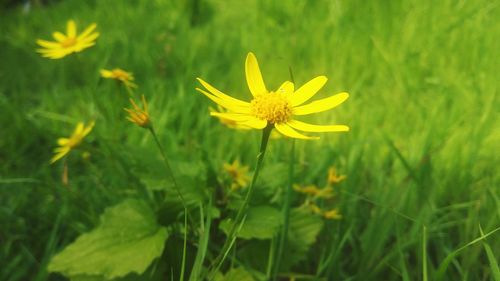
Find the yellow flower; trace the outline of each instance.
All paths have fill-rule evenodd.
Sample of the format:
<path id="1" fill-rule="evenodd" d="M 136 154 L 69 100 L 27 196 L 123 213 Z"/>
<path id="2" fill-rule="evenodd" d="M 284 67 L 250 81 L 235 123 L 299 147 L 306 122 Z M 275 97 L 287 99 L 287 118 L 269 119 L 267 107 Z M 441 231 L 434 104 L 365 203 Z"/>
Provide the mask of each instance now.
<path id="1" fill-rule="evenodd" d="M 116 80 L 123 83 L 126 86 L 130 88 L 135 88 L 138 86 L 131 81 L 134 81 L 134 77 L 132 73 L 131 72 L 127 72 L 122 69 L 118 68 L 115 68 L 111 70 L 101 69 L 100 73 L 103 78 L 112 79 Z"/>
<path id="2" fill-rule="evenodd" d="M 37 52 L 42 54 L 42 56 L 52 59 L 60 59 L 72 53 L 76 53 L 95 45 L 95 40 L 100 34 L 94 31 L 97 25 L 94 23 L 89 26 L 78 36 L 75 22 L 72 20 L 67 21 L 66 34 L 59 32 L 54 32 L 53 35 L 55 41 L 48 41 L 39 39 L 35 42 L 43 48 L 37 49 Z"/>
<path id="3" fill-rule="evenodd" d="M 85 127 L 83 122 L 79 122 L 71 136 L 68 138 L 59 138 L 57 141 L 59 147 L 55 148 L 54 151 L 55 155 L 52 158 L 50 162 L 51 164 L 55 162 L 63 157 L 80 144 L 84 137 L 88 135 L 91 131 L 95 123 L 93 121 Z"/>
<path id="4" fill-rule="evenodd" d="M 308 82 L 298 89 L 294 91 L 294 84 L 288 81 L 284 82 L 276 92 L 268 91 L 264 83 L 258 64 L 256 57 L 253 53 L 249 53 L 247 57 L 245 66 L 247 83 L 253 98 L 249 103 L 232 97 L 223 93 L 200 78 L 197 79 L 207 91 L 197 88 L 196 89 L 214 102 L 228 110 L 228 113 L 211 113 L 212 116 L 221 117 L 255 129 L 263 129 L 269 126 L 276 128 L 283 135 L 294 138 L 305 139 L 317 139 L 320 137 L 312 137 L 304 135 L 296 130 L 308 132 L 335 132 L 348 131 L 350 127 L 343 125 L 313 125 L 296 120 L 294 116 L 300 116 L 325 111 L 333 108 L 339 105 L 347 99 L 349 95 L 345 92 L 334 95 L 330 97 L 312 102 L 306 105 L 302 105 L 317 93 L 323 86 L 328 79 L 324 76 L 320 76 L 315 78 Z"/>
<path id="5" fill-rule="evenodd" d="M 133 123 L 134 123 L 144 128 L 149 128 L 151 124 L 150 116 L 149 116 L 147 103 L 145 99 L 144 95 L 142 95 L 142 99 L 143 109 L 142 109 L 136 104 L 132 98 L 129 99 L 131 104 L 134 107 L 130 109 L 128 108 L 123 109 L 128 112 L 129 116 L 127 116 L 127 119 Z"/>
<path id="6" fill-rule="evenodd" d="M 321 188 L 321 189 L 314 185 L 303 186 L 295 185 L 292 187 L 298 192 L 306 194 L 312 196 L 316 198 L 322 198 L 327 199 L 333 197 L 333 190 L 331 187 Z"/>
<path id="7" fill-rule="evenodd" d="M 250 178 L 248 174 L 249 167 L 247 166 L 241 165 L 239 161 L 235 160 L 232 164 L 229 164 L 225 163 L 223 167 L 224 167 L 224 170 L 228 173 L 231 178 L 233 182 L 232 187 L 230 187 L 234 190 L 245 187 L 247 186 L 250 180 Z"/>
<path id="8" fill-rule="evenodd" d="M 328 173 L 327 185 L 333 185 L 339 183 L 347 178 L 346 177 L 345 175 L 338 175 L 335 167 L 330 167 Z"/>
<path id="9" fill-rule="evenodd" d="M 247 130 L 251 129 L 251 127 L 239 124 L 233 120 L 224 118 L 225 117 L 216 116 L 222 124 L 230 128 L 235 129 Z M 210 114 L 225 113 L 226 113 L 222 107 L 218 106 L 218 110 L 217 110 L 213 108 L 209 107 Z"/>
<path id="10" fill-rule="evenodd" d="M 322 213 L 322 214 L 325 219 L 330 219 L 337 220 L 342 218 L 342 216 L 337 208 L 326 211 Z"/>

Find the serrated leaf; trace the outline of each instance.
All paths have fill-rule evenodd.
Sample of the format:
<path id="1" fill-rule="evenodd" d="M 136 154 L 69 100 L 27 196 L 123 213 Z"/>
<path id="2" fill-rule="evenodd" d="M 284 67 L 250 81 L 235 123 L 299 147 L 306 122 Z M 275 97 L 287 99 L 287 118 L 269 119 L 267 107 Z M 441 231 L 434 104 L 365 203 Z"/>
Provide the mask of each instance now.
<path id="1" fill-rule="evenodd" d="M 245 221 L 243 225 L 238 233 L 237 237 L 245 239 L 269 239 L 273 238 L 279 229 L 282 221 L 281 212 L 274 208 L 267 206 L 258 206 L 249 208 L 246 217 Z M 227 235 L 232 225 L 232 218 L 230 219 L 226 219 L 221 222 L 220 227 Z"/>
<path id="2" fill-rule="evenodd" d="M 85 278 L 100 278 L 111 279 L 124 276 L 133 272 L 141 275 L 155 258 L 159 257 L 163 251 L 164 243 L 168 236 L 166 228 L 159 226 L 156 222 L 155 215 L 149 206 L 143 201 L 130 199 L 112 207 L 106 209 L 101 217 L 99 226 L 95 229 L 82 235 L 60 253 L 53 257 L 48 267 L 50 272 L 59 272 L 68 277 Z"/>

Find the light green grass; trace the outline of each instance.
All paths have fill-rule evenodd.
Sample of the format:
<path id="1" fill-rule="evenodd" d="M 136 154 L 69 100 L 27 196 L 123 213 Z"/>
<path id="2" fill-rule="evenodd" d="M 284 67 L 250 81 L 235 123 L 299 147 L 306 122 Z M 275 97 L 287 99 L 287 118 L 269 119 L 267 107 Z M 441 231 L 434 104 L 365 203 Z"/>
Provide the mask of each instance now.
<path id="1" fill-rule="evenodd" d="M 27 14 L 19 8 L 1 10 L 0 16 L 0 250 L 0 280 L 61 280 L 46 272 L 46 264 L 51 256 L 95 225 L 103 209 L 133 194 L 148 176 L 147 162 L 161 163 L 152 139 L 146 132 L 126 122 L 122 108 L 127 105 L 127 96 L 110 81 L 99 81 L 99 68 L 121 67 L 134 73 L 140 90 L 150 101 L 152 118 L 160 138 L 173 162 L 197 163 L 203 160 L 215 173 L 222 175 L 222 164 L 237 158 L 253 168 L 261 133 L 230 130 L 208 116 L 209 101 L 193 89 L 198 86 L 195 77 L 202 77 L 224 91 L 244 100 L 250 97 L 244 78 L 244 58 L 250 50 L 257 55 L 267 85 L 273 89 L 289 77 L 289 66 L 299 86 L 317 75 L 325 75 L 330 79 L 317 98 L 343 91 L 351 93 L 348 101 L 334 110 L 304 119 L 322 124 L 333 123 L 350 125 L 351 131 L 346 134 L 323 134 L 320 141 L 296 141 L 295 182 L 303 184 L 325 184 L 328 166 L 336 166 L 348 179 L 338 187 L 339 197 L 336 203 L 343 215 L 343 220 L 328 222 L 307 260 L 294 268 L 294 272 L 327 280 L 422 280 L 437 280 L 440 266 L 456 250 L 483 236 L 478 227 L 480 223 L 485 234 L 500 227 L 499 174 L 500 162 L 498 148 L 500 137 L 498 111 L 500 30 L 499 1 L 263 1 L 105 1 L 74 1 L 32 8 Z M 494 233 L 481 243 L 470 244 L 450 259 L 442 280 L 492 280 L 499 268 L 491 263 L 499 260 L 500 234 Z M 96 46 L 77 55 L 54 61 L 42 58 L 34 52 L 36 38 L 49 38 L 52 31 L 61 30 L 69 18 L 74 18 L 80 28 L 96 21 L 101 35 Z M 76 121 L 96 119 L 96 127 L 87 140 L 92 154 L 89 161 L 82 161 L 77 152 L 70 157 L 70 188 L 61 185 L 62 165 L 48 165 L 56 138 L 70 134 Z M 151 267 L 148 277 L 155 280 L 180 273 L 183 236 L 169 238 L 163 258 Z M 264 167 L 287 161 L 290 142 L 283 139 L 270 141 Z M 188 255 L 187 262 L 191 267 L 196 257 Z M 194 245 L 187 245 L 192 254 Z"/>

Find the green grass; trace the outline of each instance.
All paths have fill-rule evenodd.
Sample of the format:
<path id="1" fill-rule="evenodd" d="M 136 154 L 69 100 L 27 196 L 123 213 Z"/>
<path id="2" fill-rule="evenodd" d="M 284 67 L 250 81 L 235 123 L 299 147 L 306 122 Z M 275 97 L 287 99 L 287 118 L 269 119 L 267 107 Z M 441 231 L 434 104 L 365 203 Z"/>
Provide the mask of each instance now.
<path id="1" fill-rule="evenodd" d="M 289 66 L 298 85 L 324 73 L 330 79 L 317 98 L 348 90 L 350 99 L 334 110 L 303 119 L 321 124 L 348 124 L 352 130 L 346 134 L 323 134 L 320 141 L 296 141 L 295 183 L 324 185 L 328 168 L 335 165 L 348 179 L 338 186 L 336 203 L 344 219 L 327 222 L 307 258 L 291 271 L 318 280 L 440 280 L 498 280 L 499 232 L 494 232 L 500 225 L 500 167 L 498 116 L 500 28 L 498 1 L 359 1 L 194 1 L 65 1 L 34 7 L 25 14 L 20 7 L 0 10 L 0 212 L 0 280 L 65 280 L 46 269 L 51 257 L 97 224 L 103 209 L 131 196 L 139 196 L 140 190 L 159 179 L 155 166 L 162 163 L 151 135 L 127 122 L 121 109 L 127 105 L 127 95 L 112 82 L 99 80 L 100 69 L 118 67 L 134 72 L 139 89 L 149 99 L 154 125 L 170 159 L 181 168 L 203 173 L 203 180 L 192 187 L 208 193 L 223 174 L 222 165 L 237 158 L 250 167 L 254 167 L 261 133 L 228 129 L 207 114 L 210 101 L 195 91 L 197 77 L 202 77 L 220 89 L 246 101 L 250 98 L 244 77 L 244 59 L 249 50 L 257 55 L 267 85 L 273 89 L 289 78 Z M 79 29 L 95 21 L 101 34 L 95 46 L 79 54 L 52 61 L 35 54 L 37 38 L 48 39 L 53 31 L 62 29 L 69 18 L 76 19 Z M 96 119 L 96 126 L 85 142 L 92 156 L 86 162 L 75 152 L 68 158 L 70 186 L 61 184 L 62 164 L 48 165 L 56 138 L 70 134 L 76 122 Z M 170 236 L 161 259 L 154 262 L 144 280 L 165 280 L 180 273 L 183 234 Z M 187 271 L 195 261 L 197 241 L 208 246 L 207 258 L 214 258 L 223 236 L 212 219 L 196 218 L 196 222 L 211 228 L 210 237 L 198 237 L 188 245 Z M 284 166 L 282 185 L 286 186 L 289 139 L 270 140 L 263 169 Z M 241 261 L 257 278 L 261 260 L 230 258 L 237 266 Z M 184 220 L 183 216 L 171 218 L 174 211 L 160 210 L 160 224 Z"/>

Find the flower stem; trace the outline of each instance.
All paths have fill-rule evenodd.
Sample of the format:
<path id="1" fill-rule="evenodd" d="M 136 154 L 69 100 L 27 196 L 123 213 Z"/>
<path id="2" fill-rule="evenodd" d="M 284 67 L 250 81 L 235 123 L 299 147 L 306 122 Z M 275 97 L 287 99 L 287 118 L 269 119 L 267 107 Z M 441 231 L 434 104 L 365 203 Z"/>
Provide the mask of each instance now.
<path id="1" fill-rule="evenodd" d="M 224 261 L 224 258 L 231 249 L 231 247 L 234 243 L 236 232 L 241 226 L 240 225 L 245 214 L 254 190 L 254 187 L 261 169 L 267 146 L 270 134 L 273 127 L 269 126 L 263 130 L 260 148 L 255 169 L 250 186 L 249 187 L 243 202 L 237 213 L 237 214 L 232 224 L 226 240 L 219 254 L 216 258 L 212 263 L 211 269 L 208 274 L 208 279 L 212 280 L 220 267 Z"/>
<path id="2" fill-rule="evenodd" d="M 290 209 L 291 198 L 293 181 L 294 170 L 295 154 L 295 139 L 292 139 L 291 142 L 290 154 L 288 174 L 288 180 L 283 205 L 283 226 L 278 246 L 278 251 L 275 260 L 275 264 L 273 272 L 273 279 L 271 280 L 276 280 L 278 274 L 282 256 L 284 247 L 285 248 L 288 236 Z"/>

